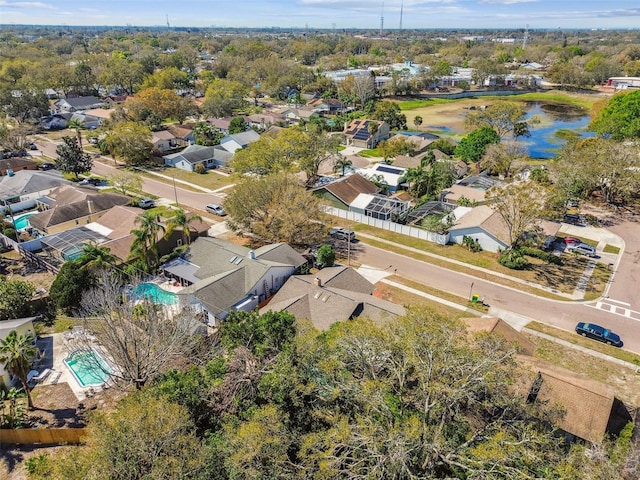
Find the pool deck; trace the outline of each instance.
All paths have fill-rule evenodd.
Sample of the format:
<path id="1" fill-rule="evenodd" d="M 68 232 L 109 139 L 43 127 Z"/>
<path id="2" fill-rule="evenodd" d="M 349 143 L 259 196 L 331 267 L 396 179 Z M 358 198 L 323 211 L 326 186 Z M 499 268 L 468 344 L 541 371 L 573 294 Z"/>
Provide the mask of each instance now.
<path id="1" fill-rule="evenodd" d="M 160 288 L 164 290 L 175 294 L 176 293 L 180 292 L 184 287 L 179 285 L 176 286 L 174 281 L 168 280 L 166 281 L 158 282 L 156 283 Z"/>
<path id="2" fill-rule="evenodd" d="M 64 361 L 75 348 L 65 339 L 65 335 L 72 332 L 66 332 L 42 336 L 45 338 L 52 338 L 52 352 L 47 352 L 47 358 L 51 371 L 43 381 L 39 382 L 39 385 L 47 385 L 61 383 L 67 383 L 79 401 L 83 401 L 94 393 L 101 390 L 104 387 L 82 387 L 75 378 L 73 374 L 64 362 Z"/>

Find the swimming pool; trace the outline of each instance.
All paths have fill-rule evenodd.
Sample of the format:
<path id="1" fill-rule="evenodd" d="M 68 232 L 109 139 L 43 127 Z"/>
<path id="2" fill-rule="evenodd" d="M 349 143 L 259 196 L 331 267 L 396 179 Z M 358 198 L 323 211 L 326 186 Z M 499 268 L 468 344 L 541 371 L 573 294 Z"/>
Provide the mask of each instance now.
<path id="1" fill-rule="evenodd" d="M 22 230 L 30 225 L 29 222 L 28 218 L 33 215 L 34 215 L 40 212 L 35 211 L 37 212 L 29 212 L 24 214 L 18 215 L 14 215 L 15 228 L 18 230 Z M 11 221 L 9 216 L 9 221 Z"/>
<path id="2" fill-rule="evenodd" d="M 102 385 L 109 377 L 111 370 L 101 355 L 93 349 L 80 349 L 71 353 L 64 361 L 81 387 L 98 386 Z"/>
<path id="3" fill-rule="evenodd" d="M 139 298 L 146 298 L 157 304 L 168 305 L 174 305 L 178 303 L 178 298 L 175 294 L 162 289 L 155 283 L 140 283 L 135 289 L 135 295 Z"/>

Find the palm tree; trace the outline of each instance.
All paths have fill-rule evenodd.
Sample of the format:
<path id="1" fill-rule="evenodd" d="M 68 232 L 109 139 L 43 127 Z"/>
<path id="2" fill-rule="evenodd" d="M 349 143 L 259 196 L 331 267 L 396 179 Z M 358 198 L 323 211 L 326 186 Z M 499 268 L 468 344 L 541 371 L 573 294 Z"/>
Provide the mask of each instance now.
<path id="1" fill-rule="evenodd" d="M 191 228 L 189 224 L 193 221 L 202 221 L 202 217 L 196 214 L 192 214 L 190 215 L 182 209 L 177 209 L 173 216 L 169 217 L 165 234 L 165 238 L 169 237 L 177 227 L 183 231 L 183 238 L 188 245 L 190 241 Z"/>
<path id="2" fill-rule="evenodd" d="M 79 120 L 75 119 L 74 120 L 70 120 L 68 124 L 67 123 L 67 128 L 71 129 L 75 129 L 78 142 L 81 151 L 83 149 L 82 136 L 81 129 L 83 125 Z"/>
<path id="3" fill-rule="evenodd" d="M 18 377 L 27 396 L 28 408 L 33 409 L 33 403 L 27 378 L 30 370 L 32 361 L 37 357 L 38 349 L 34 343 L 35 338 L 32 334 L 22 335 L 18 335 L 17 331 L 13 330 L 9 334 L 0 344 L 0 363 L 4 363 L 5 370 Z"/>
<path id="4" fill-rule="evenodd" d="M 342 155 L 338 155 L 338 156 L 335 161 L 333 169 L 334 172 L 341 171 L 341 176 L 344 176 L 345 173 L 345 169 L 351 166 L 352 166 L 352 161 L 346 157 Z"/>
<path id="5" fill-rule="evenodd" d="M 117 261 L 117 257 L 110 253 L 110 249 L 106 247 L 101 247 L 92 242 L 84 245 L 82 253 L 77 260 L 81 266 L 93 270 L 99 270 L 106 269 L 114 265 Z"/>
<path id="6" fill-rule="evenodd" d="M 160 217 L 151 211 L 147 211 L 142 214 L 137 216 L 135 220 L 135 224 L 141 227 L 130 232 L 136 236 L 131 248 L 131 252 L 130 256 L 135 256 L 134 252 L 144 257 L 149 267 L 157 260 L 157 248 L 158 232 L 165 232 L 165 228 L 160 222 Z"/>

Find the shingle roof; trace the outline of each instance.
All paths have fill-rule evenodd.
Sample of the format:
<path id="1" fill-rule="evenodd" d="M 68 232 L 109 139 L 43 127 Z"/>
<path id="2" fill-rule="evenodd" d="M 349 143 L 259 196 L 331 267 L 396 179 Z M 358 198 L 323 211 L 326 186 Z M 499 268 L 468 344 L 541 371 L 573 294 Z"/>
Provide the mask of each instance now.
<path id="1" fill-rule="evenodd" d="M 38 166 L 36 162 L 28 158 L 20 157 L 13 157 L 15 158 L 0 159 L 0 173 L 10 169 L 15 170 L 19 168 L 25 168 Z"/>
<path id="2" fill-rule="evenodd" d="M 490 334 L 497 334 L 503 337 L 507 342 L 516 346 L 521 354 L 533 356 L 537 346 L 524 335 L 499 318 L 489 318 L 472 317 L 459 319 L 466 325 L 468 333 L 486 332 Z"/>
<path id="3" fill-rule="evenodd" d="M 599 443 L 605 435 L 615 400 L 613 389 L 609 386 L 536 358 L 525 356 L 518 356 L 518 361 L 536 374 L 539 374 L 542 381 L 537 398 L 540 401 L 558 405 L 565 411 L 564 416 L 558 420 L 558 426 L 567 432 L 590 442 Z"/>
<path id="4" fill-rule="evenodd" d="M 329 192 L 346 205 L 350 205 L 360 193 L 371 194 L 379 192 L 380 190 L 374 183 L 359 174 L 353 174 L 317 188 L 312 191 L 325 190 Z"/>
<path id="5" fill-rule="evenodd" d="M 337 321 L 363 316 L 380 321 L 405 313 L 404 308 L 400 306 L 378 298 L 371 295 L 374 286 L 350 267 L 329 267 L 321 270 L 314 275 L 295 275 L 289 278 L 284 285 L 266 306 L 262 308 L 260 312 L 285 310 L 298 318 L 310 319 L 316 328 L 323 330 L 328 328 Z"/>
<path id="6" fill-rule="evenodd" d="M 187 163 L 194 164 L 214 159 L 222 161 L 226 161 L 230 159 L 232 155 L 228 152 L 218 146 L 208 146 L 196 145 L 194 144 L 189 146 L 180 152 L 173 154 L 164 156 L 163 158 L 174 162 L 182 160 L 186 161 Z"/>
<path id="7" fill-rule="evenodd" d="M 98 98 L 94 96 L 83 96 L 81 97 L 65 98 L 64 100 L 71 106 L 75 108 L 80 108 L 89 106 L 101 103 L 102 101 Z"/>
<path id="8" fill-rule="evenodd" d="M 58 186 L 71 183 L 63 177 L 61 173 L 57 172 L 46 172 L 27 170 L 22 170 L 17 172 L 12 176 L 3 176 L 0 180 L 0 198 L 4 198 L 23 195 L 43 191 L 47 191 Z"/>
<path id="9" fill-rule="evenodd" d="M 175 136 L 170 131 L 166 130 L 160 130 L 162 131 L 157 131 L 152 133 L 152 138 L 155 140 L 171 140 L 175 139 Z"/>
<path id="10" fill-rule="evenodd" d="M 56 201 L 51 208 L 30 217 L 30 224 L 37 229 L 43 230 L 49 227 L 108 210 L 117 205 L 126 205 L 130 203 L 129 197 L 114 193 L 100 193 L 94 189 L 87 189 L 69 186 L 63 186 L 58 188 L 58 192 L 53 192 L 48 196 Z"/>

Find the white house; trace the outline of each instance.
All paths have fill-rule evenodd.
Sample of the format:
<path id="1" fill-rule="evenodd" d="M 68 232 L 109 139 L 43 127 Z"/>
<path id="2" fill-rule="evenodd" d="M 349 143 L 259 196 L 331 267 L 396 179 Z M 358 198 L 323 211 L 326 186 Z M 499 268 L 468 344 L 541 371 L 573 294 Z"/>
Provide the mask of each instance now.
<path id="1" fill-rule="evenodd" d="M 184 170 L 193 172 L 197 164 L 201 164 L 207 169 L 227 166 L 232 154 L 219 146 L 204 146 L 195 144 L 189 146 L 180 152 L 173 154 L 163 156 L 165 165 L 171 166 Z"/>
<path id="2" fill-rule="evenodd" d="M 454 225 L 449 231 L 450 241 L 454 243 L 462 244 L 465 236 L 469 236 L 478 242 L 484 251 L 496 252 L 500 249 L 505 249 L 510 245 L 508 228 L 501 216 L 489 206 L 485 205 L 481 205 L 473 208 L 469 207 L 457 207 L 452 213 L 456 220 Z"/>
<path id="3" fill-rule="evenodd" d="M 247 147 L 251 143 L 256 141 L 260 139 L 260 135 L 252 129 L 247 131 L 230 135 L 222 138 L 220 142 L 220 146 L 230 153 L 234 154 L 236 150 L 243 149 Z"/>
<path id="4" fill-rule="evenodd" d="M 0 321 L 0 341 L 4 340 L 14 329 L 18 335 L 24 335 L 31 334 L 35 336 L 33 321 L 35 317 L 5 320 Z M 12 376 L 4 369 L 4 363 L 0 363 L 0 390 L 3 385 L 7 387 L 11 384 Z"/>
<path id="5" fill-rule="evenodd" d="M 61 185 L 68 185 L 72 183 L 65 179 L 60 172 L 54 171 L 45 171 L 22 170 L 12 174 L 0 177 L 0 208 L 6 205 L 10 205 L 12 211 L 15 212 L 35 207 L 37 199 L 46 195 Z"/>
<path id="6" fill-rule="evenodd" d="M 409 208 L 409 203 L 396 198 L 384 196 L 385 195 L 360 193 L 349 206 L 350 211 L 381 220 L 393 220 L 398 218 L 404 214 Z"/>
<path id="7" fill-rule="evenodd" d="M 151 141 L 155 148 L 163 152 L 165 152 L 174 148 L 177 146 L 175 137 L 172 133 L 167 130 L 160 130 L 162 131 L 153 132 Z"/>
<path id="8" fill-rule="evenodd" d="M 396 192 L 402 178 L 406 174 L 406 169 L 383 163 L 378 163 L 366 168 L 360 169 L 357 172 L 366 178 L 370 179 L 374 177 L 382 178 L 389 188 L 389 192 Z"/>

